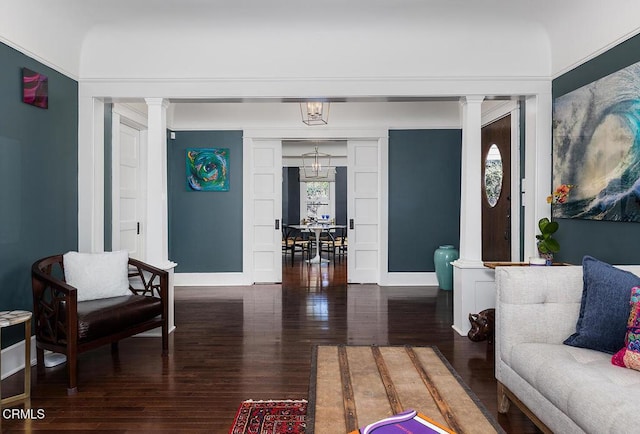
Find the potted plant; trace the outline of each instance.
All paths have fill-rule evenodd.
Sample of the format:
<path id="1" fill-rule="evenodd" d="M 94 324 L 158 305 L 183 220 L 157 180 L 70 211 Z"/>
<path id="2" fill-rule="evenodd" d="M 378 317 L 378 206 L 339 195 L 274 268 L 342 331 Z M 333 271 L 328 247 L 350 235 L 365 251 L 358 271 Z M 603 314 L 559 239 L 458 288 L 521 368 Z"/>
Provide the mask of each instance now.
<path id="1" fill-rule="evenodd" d="M 558 222 L 552 221 L 545 217 L 539 220 L 538 224 L 540 232 L 540 234 L 536 235 L 538 251 L 541 257 L 545 259 L 546 265 L 550 265 L 553 261 L 553 254 L 560 250 L 560 246 L 557 240 L 552 235 L 558 230 L 559 226 Z"/>
<path id="2" fill-rule="evenodd" d="M 558 252 L 560 250 L 560 246 L 557 240 L 553 236 L 557 231 L 560 225 L 555 221 L 551 221 L 546 217 L 539 220 L 538 225 L 541 234 L 536 235 L 537 242 L 537 246 L 540 257 L 545 259 L 547 265 L 551 265 L 553 261 L 553 254 Z M 549 196 L 547 198 L 547 203 L 554 204 L 562 204 L 566 203 L 570 192 L 574 185 L 562 184 Z"/>

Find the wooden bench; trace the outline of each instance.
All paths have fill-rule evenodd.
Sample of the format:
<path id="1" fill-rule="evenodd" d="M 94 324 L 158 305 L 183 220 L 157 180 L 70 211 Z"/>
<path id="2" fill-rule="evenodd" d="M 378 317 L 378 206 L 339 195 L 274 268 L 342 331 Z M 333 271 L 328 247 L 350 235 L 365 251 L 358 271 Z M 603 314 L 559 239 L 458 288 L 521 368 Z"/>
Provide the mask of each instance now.
<path id="1" fill-rule="evenodd" d="M 63 255 L 56 255 L 37 260 L 32 267 L 33 311 L 37 358 L 37 370 L 39 377 L 45 374 L 44 357 L 44 350 L 64 354 L 67 359 L 68 383 L 67 394 L 77 394 L 77 354 L 108 344 L 112 344 L 112 351 L 117 351 L 117 344 L 119 340 L 153 329 L 161 327 L 162 335 L 162 356 L 168 354 L 168 272 L 132 258 L 128 260 L 129 289 L 132 294 L 78 302 L 77 289 L 66 283 L 64 276 Z"/>

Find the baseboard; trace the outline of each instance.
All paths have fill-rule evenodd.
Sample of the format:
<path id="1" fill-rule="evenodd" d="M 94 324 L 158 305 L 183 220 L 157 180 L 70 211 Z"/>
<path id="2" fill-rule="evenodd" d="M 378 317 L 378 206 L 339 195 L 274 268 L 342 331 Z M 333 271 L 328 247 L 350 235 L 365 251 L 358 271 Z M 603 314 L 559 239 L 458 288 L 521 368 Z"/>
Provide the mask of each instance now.
<path id="1" fill-rule="evenodd" d="M 174 286 L 244 286 L 253 284 L 245 273 L 174 273 Z M 438 282 L 435 272 L 390 272 L 392 273 L 382 273 L 380 285 L 383 286 L 437 286 Z"/>
<path id="2" fill-rule="evenodd" d="M 174 286 L 238 286 L 251 285 L 253 282 L 243 273 L 174 273 Z"/>
<path id="3" fill-rule="evenodd" d="M 452 329 L 457 332 L 460 336 L 466 336 L 468 335 L 468 331 L 466 331 L 466 332 L 462 330 L 455 325 L 451 325 Z"/>
<path id="4" fill-rule="evenodd" d="M 25 347 L 25 341 L 23 340 L 6 348 L 1 351 L 1 372 L 0 374 L 2 380 L 24 369 Z M 31 366 L 36 365 L 36 352 L 35 337 L 32 337 L 31 342 Z"/>
<path id="5" fill-rule="evenodd" d="M 160 337 L 162 336 L 162 332 L 160 327 L 150 330 L 135 335 L 132 337 Z M 176 329 L 175 325 L 168 330 L 169 335 L 170 334 Z"/>
<path id="6" fill-rule="evenodd" d="M 389 272 L 387 273 L 382 273 L 380 285 L 383 286 L 439 286 L 435 272 Z"/>

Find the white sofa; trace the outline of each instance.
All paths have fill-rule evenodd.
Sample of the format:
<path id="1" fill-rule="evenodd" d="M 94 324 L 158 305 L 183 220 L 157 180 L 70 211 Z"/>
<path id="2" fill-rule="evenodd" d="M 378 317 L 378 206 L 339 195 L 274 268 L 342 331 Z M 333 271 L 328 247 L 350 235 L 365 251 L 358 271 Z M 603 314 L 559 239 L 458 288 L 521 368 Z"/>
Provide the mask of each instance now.
<path id="1" fill-rule="evenodd" d="M 575 331 L 580 308 L 583 285 L 582 266 L 556 266 L 550 267 L 500 267 L 496 269 L 497 300 L 496 311 L 495 372 L 498 383 L 498 412 L 505 413 L 512 401 L 544 432 L 567 433 L 640 433 L 640 425 L 634 420 L 640 401 L 640 372 L 611 365 L 611 354 L 564 345 L 563 341 Z"/>

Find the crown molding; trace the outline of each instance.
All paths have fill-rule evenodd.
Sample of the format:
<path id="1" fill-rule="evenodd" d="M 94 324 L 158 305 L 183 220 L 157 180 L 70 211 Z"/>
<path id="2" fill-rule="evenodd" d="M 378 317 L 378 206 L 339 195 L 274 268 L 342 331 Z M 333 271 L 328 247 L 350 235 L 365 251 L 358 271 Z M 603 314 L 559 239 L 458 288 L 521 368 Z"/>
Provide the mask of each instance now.
<path id="1" fill-rule="evenodd" d="M 78 82 L 80 81 L 78 75 L 71 72 L 65 68 L 46 59 L 18 44 L 1 36 L 0 37 L 0 42 L 12 48 L 38 62 Z"/>

